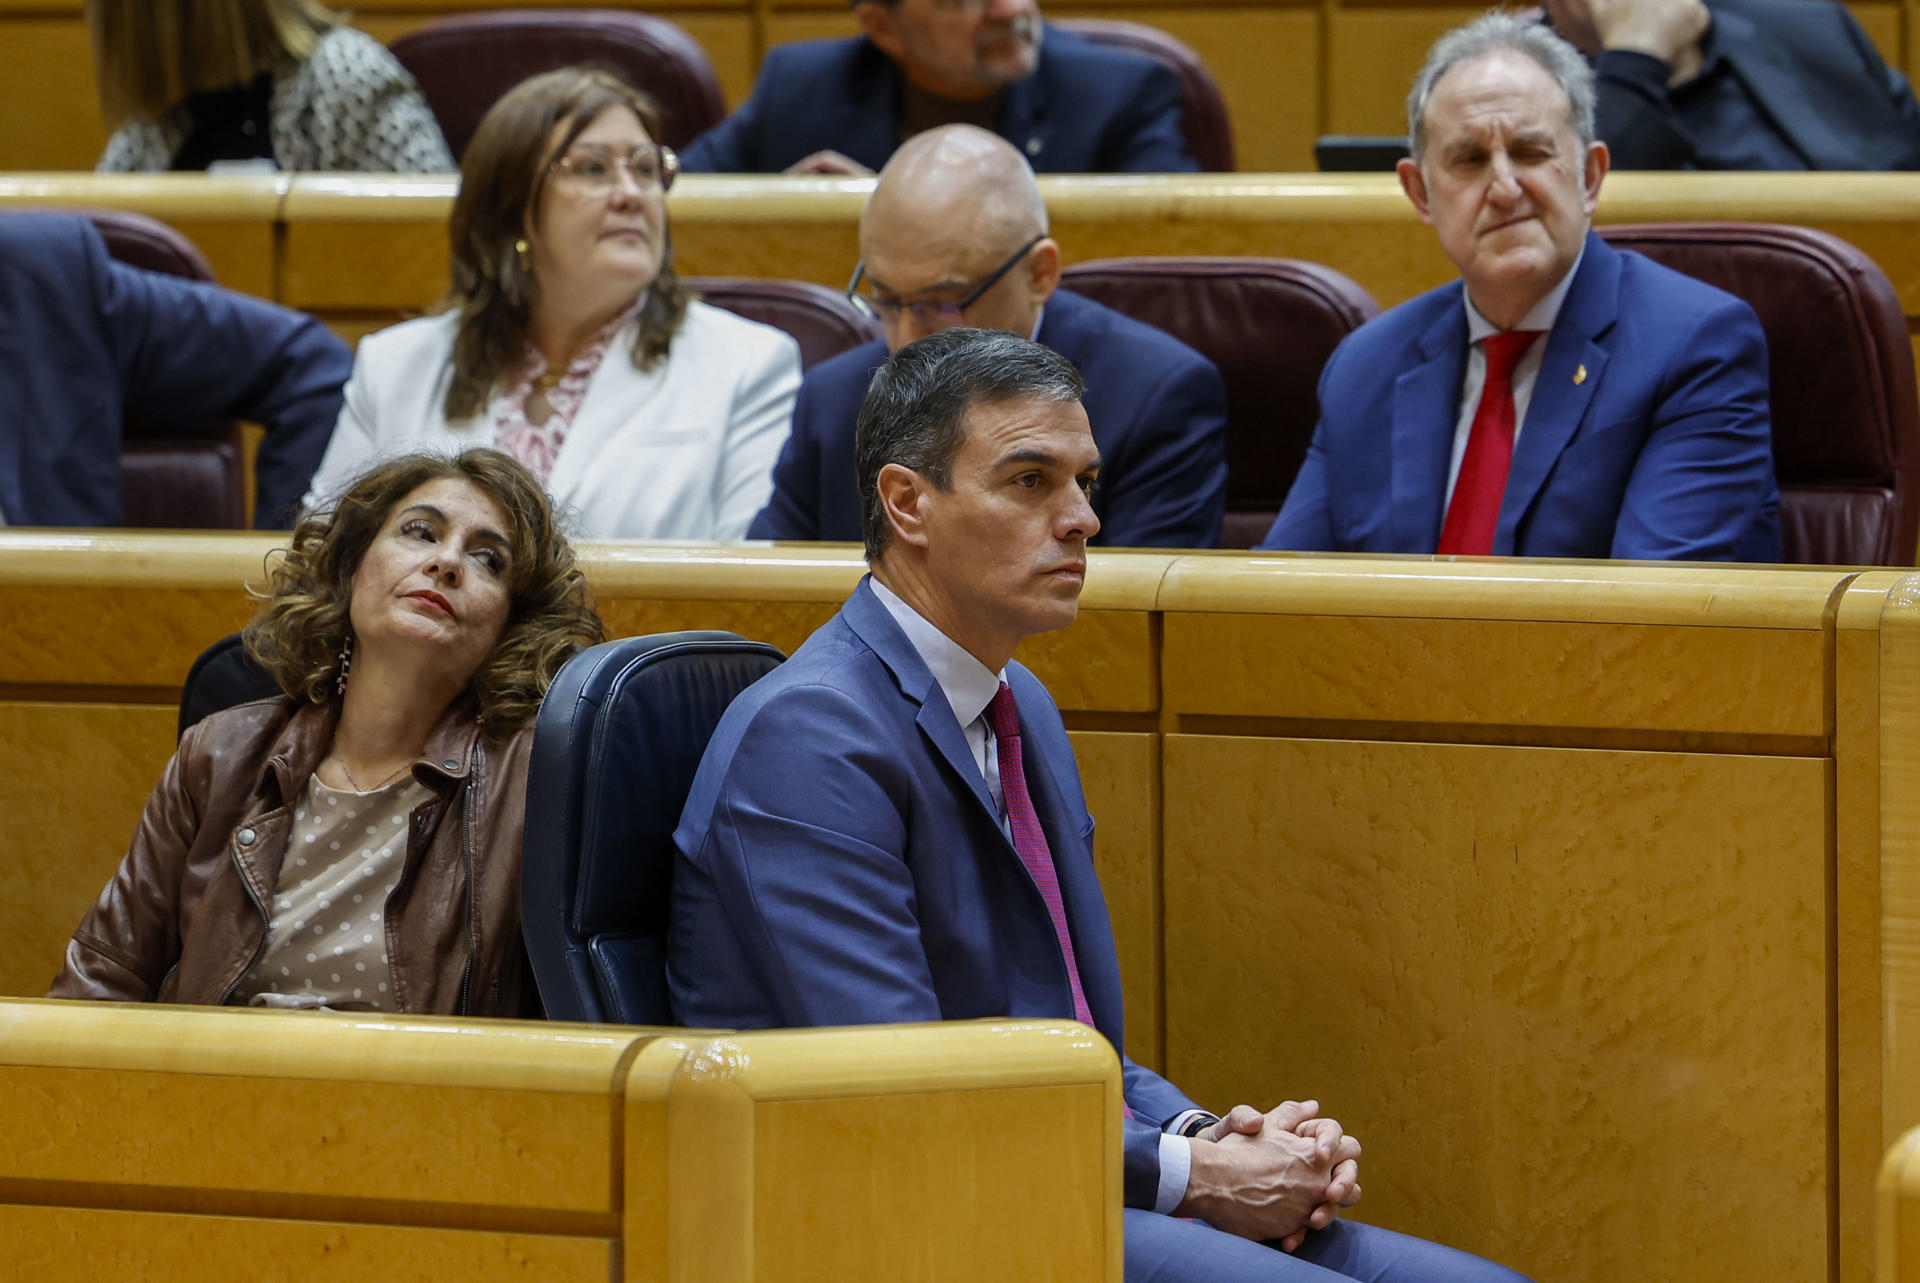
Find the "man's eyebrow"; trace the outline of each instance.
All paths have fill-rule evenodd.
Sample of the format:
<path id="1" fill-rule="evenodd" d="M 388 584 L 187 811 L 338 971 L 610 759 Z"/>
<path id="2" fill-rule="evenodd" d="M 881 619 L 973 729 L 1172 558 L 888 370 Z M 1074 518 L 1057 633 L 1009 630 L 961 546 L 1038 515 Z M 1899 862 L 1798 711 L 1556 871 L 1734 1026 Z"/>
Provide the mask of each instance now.
<path id="1" fill-rule="evenodd" d="M 1007 466 L 1017 464 L 1029 464 L 1047 467 L 1056 467 L 1061 465 L 1060 457 L 1049 452 L 1030 448 L 1020 448 L 1007 453 L 998 460 L 996 466 Z M 1079 471 L 1098 471 L 1101 467 L 1104 461 L 1097 455 L 1090 462 L 1082 467 Z"/>
<path id="2" fill-rule="evenodd" d="M 922 294 L 940 291 L 958 290 L 972 283 L 962 278 L 948 277 L 923 287 L 913 293 Z M 867 270 L 864 274 L 866 280 L 876 291 L 899 297 L 902 293 L 887 285 L 871 272 Z"/>

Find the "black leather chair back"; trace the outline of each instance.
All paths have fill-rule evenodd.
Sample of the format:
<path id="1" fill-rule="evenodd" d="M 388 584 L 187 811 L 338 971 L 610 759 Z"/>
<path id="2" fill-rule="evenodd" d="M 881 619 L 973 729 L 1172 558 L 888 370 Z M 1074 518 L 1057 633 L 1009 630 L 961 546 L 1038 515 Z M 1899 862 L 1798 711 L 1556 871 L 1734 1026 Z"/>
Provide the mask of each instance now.
<path id="1" fill-rule="evenodd" d="M 657 1025 L 675 1024 L 667 996 L 665 962 L 675 831 L 690 785 L 713 730 L 733 698 L 785 659 L 777 649 L 724 632 L 695 630 L 608 642 L 579 653 L 563 667 L 540 707 L 531 758 L 523 862 L 523 931 L 542 1001 L 551 1019 Z"/>
<path id="2" fill-rule="evenodd" d="M 177 736 L 183 736 L 190 727 L 206 717 L 229 708 L 281 693 L 275 680 L 246 653 L 240 635 L 236 633 L 224 637 L 209 647 L 195 660 L 184 682 L 177 724 Z"/>

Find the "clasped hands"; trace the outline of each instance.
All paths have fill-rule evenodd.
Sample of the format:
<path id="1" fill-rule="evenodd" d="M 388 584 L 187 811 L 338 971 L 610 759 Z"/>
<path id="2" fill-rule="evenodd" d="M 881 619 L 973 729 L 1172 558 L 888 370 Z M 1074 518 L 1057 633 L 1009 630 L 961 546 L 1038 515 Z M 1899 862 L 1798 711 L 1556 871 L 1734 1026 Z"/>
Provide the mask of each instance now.
<path id="1" fill-rule="evenodd" d="M 1330 1225 L 1342 1208 L 1353 1206 L 1361 1198 L 1357 1165 L 1362 1146 L 1332 1119 L 1319 1117 L 1317 1101 L 1287 1102 L 1264 1114 L 1248 1105 L 1237 1105 L 1217 1123 L 1194 1136 L 1188 1191 L 1176 1214 L 1198 1217 L 1216 1228 L 1258 1241 L 1277 1240 L 1286 1252 L 1297 1250 L 1309 1230 Z"/>

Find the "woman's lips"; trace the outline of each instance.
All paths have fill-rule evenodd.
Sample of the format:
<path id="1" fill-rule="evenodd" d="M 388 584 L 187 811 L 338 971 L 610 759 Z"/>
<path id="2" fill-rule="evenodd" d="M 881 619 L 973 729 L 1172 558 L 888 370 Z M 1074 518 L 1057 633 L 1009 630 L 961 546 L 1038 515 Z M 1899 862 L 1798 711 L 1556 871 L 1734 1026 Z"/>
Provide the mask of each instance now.
<path id="1" fill-rule="evenodd" d="M 407 594 L 408 597 L 427 603 L 446 613 L 449 617 L 453 617 L 455 613 L 449 602 L 439 594 L 430 590 L 421 590 Z"/>

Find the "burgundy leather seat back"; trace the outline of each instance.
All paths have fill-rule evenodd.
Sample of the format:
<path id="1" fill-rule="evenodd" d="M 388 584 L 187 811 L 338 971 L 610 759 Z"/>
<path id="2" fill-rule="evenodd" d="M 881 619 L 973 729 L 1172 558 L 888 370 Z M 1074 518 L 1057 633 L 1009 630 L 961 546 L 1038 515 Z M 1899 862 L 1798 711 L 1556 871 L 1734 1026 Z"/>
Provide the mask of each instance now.
<path id="1" fill-rule="evenodd" d="M 561 67 L 587 64 L 608 66 L 653 98 L 662 111 L 664 142 L 679 149 L 725 116 L 724 102 L 716 74 L 703 50 L 682 28 L 664 19 L 626 10 L 529 9 L 479 12 L 440 19 L 394 41 L 391 50 L 418 82 L 456 160 L 461 157 L 482 117 L 498 98 L 525 78 Z"/>
<path id="2" fill-rule="evenodd" d="M 1380 311 L 1371 297 L 1348 277 L 1318 264 L 1286 259 L 1197 257 L 1120 259 L 1086 262 L 1065 269 L 1064 286 L 1175 336 L 1212 360 L 1223 376 L 1228 396 L 1228 502 L 1221 543 L 1226 548 L 1249 548 L 1268 531 L 1301 465 L 1318 418 L 1317 381 L 1326 359 L 1345 336 Z"/>
<path id="3" fill-rule="evenodd" d="M 803 371 L 831 357 L 882 336 L 877 323 L 841 293 L 813 283 L 755 278 L 683 277 L 683 283 L 709 303 L 791 334 L 800 345 Z"/>
<path id="4" fill-rule="evenodd" d="M 1158 28 L 1128 21 L 1060 18 L 1052 20 L 1053 25 L 1101 45 L 1123 49 L 1154 59 L 1172 70 L 1180 83 L 1183 118 L 1183 134 L 1202 171 L 1233 172 L 1236 167 L 1232 128 L 1224 97 L 1204 62 L 1189 46 Z"/>
<path id="5" fill-rule="evenodd" d="M 1768 340 L 1776 474 L 1781 488 L 1781 516 L 1785 560 L 1795 564 L 1912 565 L 1920 532 L 1920 400 L 1916 399 L 1914 359 L 1901 304 L 1885 274 L 1860 250 L 1826 233 L 1782 225 L 1707 224 L 1603 226 L 1601 235 L 1616 248 L 1631 249 L 1746 300 L 1758 314 Z"/>
<path id="6" fill-rule="evenodd" d="M 242 528 L 246 526 L 239 423 L 228 419 L 196 423 L 163 422 L 131 406 L 124 417 L 121 461 L 123 518 L 127 526 L 162 528 Z M 148 270 L 209 282 L 215 278 L 200 250 L 173 229 L 144 215 L 124 211 L 90 210 L 85 214 L 102 236 L 109 254 L 117 261 Z"/>

